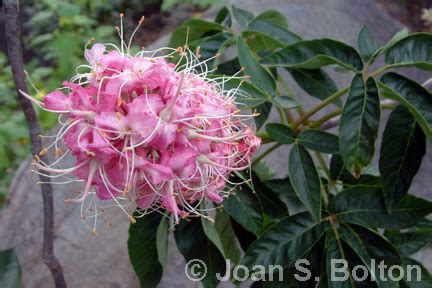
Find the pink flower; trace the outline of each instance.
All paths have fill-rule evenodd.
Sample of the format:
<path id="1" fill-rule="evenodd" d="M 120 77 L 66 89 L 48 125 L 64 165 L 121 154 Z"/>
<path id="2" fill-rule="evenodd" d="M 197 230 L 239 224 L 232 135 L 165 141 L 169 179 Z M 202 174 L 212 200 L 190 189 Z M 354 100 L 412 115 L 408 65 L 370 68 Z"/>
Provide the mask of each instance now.
<path id="1" fill-rule="evenodd" d="M 48 94 L 44 97 L 44 107 L 47 109 L 59 112 L 65 111 L 65 112 L 69 111 L 72 103 L 70 97 L 66 95 L 63 92 L 59 91 L 55 91 Z"/>
<path id="2" fill-rule="evenodd" d="M 49 148 L 55 148 L 58 160 L 49 166 L 41 162 L 35 163 L 41 170 L 53 173 L 70 181 L 72 176 L 83 183 L 83 192 L 75 198 L 67 201 L 82 203 L 83 217 L 94 204 L 111 202 L 106 206 L 118 206 L 133 221 L 131 214 L 136 206 L 147 211 L 161 210 L 169 213 L 174 224 L 182 217 L 200 213 L 196 208 L 199 201 L 213 201 L 219 204 L 230 193 L 225 190 L 231 172 L 247 169 L 250 165 L 250 159 L 261 143 L 247 123 L 254 115 L 241 114 L 235 104 L 235 94 L 239 89 L 224 91 L 220 80 L 208 80 L 205 74 L 195 72 L 196 60 L 191 51 L 176 50 L 164 57 L 153 57 L 155 53 L 142 51 L 133 57 L 124 51 L 124 47 L 111 51 L 104 44 L 94 44 L 91 49 L 86 49 L 84 53 L 89 71 L 75 76 L 69 82 L 65 82 L 62 91 L 55 91 L 45 96 L 44 102 L 38 104 L 48 110 L 69 116 L 69 120 L 60 117 L 62 125 Z M 76 160 L 75 166 L 68 168 L 60 166 L 62 155 L 69 151 Z M 181 53 L 185 65 L 168 64 L 167 59 L 174 53 Z M 93 218 L 97 218 L 98 209 L 93 208 Z M 66 145 L 66 151 L 61 151 L 62 142 Z"/>

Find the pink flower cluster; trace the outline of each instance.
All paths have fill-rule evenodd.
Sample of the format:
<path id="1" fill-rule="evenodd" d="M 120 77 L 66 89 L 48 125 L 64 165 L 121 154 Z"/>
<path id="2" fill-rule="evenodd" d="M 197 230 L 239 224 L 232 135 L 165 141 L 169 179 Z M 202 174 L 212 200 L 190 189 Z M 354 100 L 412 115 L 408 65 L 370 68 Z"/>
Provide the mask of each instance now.
<path id="1" fill-rule="evenodd" d="M 156 56 L 159 51 L 153 52 L 148 57 L 144 51 L 132 56 L 121 49 L 108 50 L 109 45 L 95 44 L 84 52 L 88 64 L 79 66 L 76 71 L 87 69 L 84 73 L 79 73 L 68 82 L 64 83 L 62 88 L 46 95 L 41 103 L 33 98 L 43 109 L 60 114 L 59 121 L 62 125 L 53 142 L 43 150 L 54 148 L 57 160 L 48 166 L 39 159 L 36 164 L 41 172 L 45 171 L 53 173 L 57 176 L 73 176 L 85 183 L 82 193 L 78 197 L 67 201 L 82 203 L 91 195 L 96 195 L 101 200 L 112 200 L 127 213 L 132 222 L 131 211 L 123 208 L 125 200 L 146 211 L 163 210 L 170 212 L 173 222 L 177 223 L 181 217 L 199 213 L 198 203 L 205 199 L 220 203 L 228 193 L 224 190 L 231 172 L 248 169 L 252 155 L 262 142 L 245 122 L 253 117 L 240 112 L 234 103 L 239 89 L 222 90 L 226 78 L 206 79 L 205 63 L 199 61 L 199 56 L 186 48 L 170 49 L 168 55 Z M 77 163 L 71 168 L 56 168 L 66 152 L 62 152 L 62 145 L 67 147 L 67 152 L 72 154 Z M 167 58 L 179 57 L 178 64 L 168 63 Z"/>

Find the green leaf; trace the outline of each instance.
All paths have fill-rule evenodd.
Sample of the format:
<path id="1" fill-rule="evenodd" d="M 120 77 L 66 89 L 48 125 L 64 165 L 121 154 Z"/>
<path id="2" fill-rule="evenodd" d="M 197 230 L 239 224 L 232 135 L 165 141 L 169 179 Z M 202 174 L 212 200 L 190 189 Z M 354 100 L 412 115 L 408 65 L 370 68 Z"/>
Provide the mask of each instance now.
<path id="1" fill-rule="evenodd" d="M 220 32 L 211 36 L 199 39 L 190 43 L 190 49 L 195 50 L 199 45 L 200 51 L 201 60 L 204 61 L 209 58 L 213 57 L 218 53 L 222 54 L 226 50 L 229 43 L 232 38 L 232 34 L 227 32 Z M 207 66 L 213 68 L 215 62 L 217 61 L 214 59 L 206 62 Z M 202 69 L 199 65 L 197 68 Z"/>
<path id="2" fill-rule="evenodd" d="M 282 26 L 276 23 L 281 20 L 259 19 L 258 16 L 248 24 L 247 29 L 257 32 L 263 33 L 273 39 L 283 44 L 284 46 L 296 43 L 302 40 L 301 37 Z"/>
<path id="3" fill-rule="evenodd" d="M 288 96 L 276 96 L 271 100 L 275 106 L 285 109 L 291 109 L 296 108 L 301 106 L 301 104 L 299 103 L 294 99 Z"/>
<path id="4" fill-rule="evenodd" d="M 7 288 L 17 288 L 21 287 L 21 269 L 17 258 L 13 249 L 6 250 L 0 251 L 0 287 Z"/>
<path id="5" fill-rule="evenodd" d="M 229 9 L 226 7 L 222 7 L 218 12 L 215 18 L 215 22 L 220 24 L 226 27 L 231 27 L 232 23 L 231 16 Z"/>
<path id="6" fill-rule="evenodd" d="M 250 12 L 246 10 L 239 8 L 235 7 L 237 6 L 232 5 L 232 10 L 234 18 L 235 18 L 242 28 L 246 27 L 249 21 L 253 19 L 254 15 Z"/>
<path id="7" fill-rule="evenodd" d="M 187 37 L 189 42 L 190 43 L 200 38 L 206 33 L 206 37 L 211 32 L 217 33 L 222 31 L 226 28 L 220 24 L 213 22 L 211 22 L 196 18 L 192 18 L 187 20 L 171 34 L 169 45 L 171 47 L 177 47 L 182 46 L 186 44 Z M 189 29 L 189 35 L 187 34 Z"/>
<path id="8" fill-rule="evenodd" d="M 283 14 L 277 10 L 273 9 L 269 9 L 256 16 L 256 17 L 252 19 L 248 25 L 249 27 L 260 21 L 266 21 L 274 25 L 276 25 L 284 28 L 288 28 L 288 22 L 284 14 Z"/>
<path id="9" fill-rule="evenodd" d="M 168 218 L 165 217 L 164 216 L 158 226 L 156 233 L 156 242 L 158 257 L 159 263 L 163 266 L 161 267 L 165 267 L 166 262 L 167 258 L 168 240 L 168 231 L 169 227 Z"/>
<path id="10" fill-rule="evenodd" d="M 301 201 L 317 222 L 321 220 L 321 189 L 323 189 L 320 179 L 312 158 L 306 149 L 302 146 L 298 144 L 295 144 L 290 151 L 289 160 L 289 165 L 288 170 L 292 185 L 297 195 Z"/>
<path id="11" fill-rule="evenodd" d="M 235 91 L 237 96 L 236 100 L 239 109 L 250 109 L 258 106 L 262 104 L 270 99 L 263 91 L 258 88 L 253 84 L 236 78 L 229 79 L 229 76 L 225 76 L 216 74 L 208 75 L 208 79 L 218 79 L 214 81 L 216 81 L 222 87 L 226 95 L 232 95 Z"/>
<path id="12" fill-rule="evenodd" d="M 309 149 L 329 154 L 335 154 L 339 153 L 339 149 L 338 138 L 336 135 L 316 129 L 305 129 L 299 136 L 299 143 L 305 147 Z"/>
<path id="13" fill-rule="evenodd" d="M 334 155 L 333 154 L 330 163 L 330 178 L 334 181 L 340 180 L 341 181 L 345 183 L 354 183 L 356 182 L 356 178 L 354 178 L 348 170 L 346 170 L 341 157 L 338 153 Z"/>
<path id="14" fill-rule="evenodd" d="M 329 39 L 318 39 L 316 40 L 304 40 L 288 46 L 271 54 L 263 59 L 262 59 L 261 63 L 265 65 L 293 68 L 300 68 L 313 69 L 333 64 L 337 64 L 347 69 L 355 71 L 359 71 L 363 69 L 363 63 L 361 58 L 357 51 L 352 47 L 341 42 Z"/>
<path id="15" fill-rule="evenodd" d="M 331 281 L 332 270 L 332 260 L 343 260 L 347 261 L 345 254 L 344 248 L 339 241 L 341 240 L 336 239 L 335 235 L 333 230 L 329 229 L 326 233 L 326 248 L 325 246 L 326 254 L 325 258 L 326 264 L 326 269 L 328 281 L 328 287 L 333 288 L 354 288 L 355 286 L 353 280 L 351 276 L 351 270 L 348 270 L 349 276 L 346 281 Z"/>
<path id="16" fill-rule="evenodd" d="M 403 258 L 402 268 L 405 273 L 403 281 L 401 284 L 401 287 L 406 288 L 432 288 L 432 277 L 430 273 L 422 264 L 415 260 L 410 258 Z M 409 280 L 408 275 L 411 275 L 410 279 Z"/>
<path id="17" fill-rule="evenodd" d="M 369 61 L 373 62 L 373 56 L 380 46 L 379 45 L 372 34 L 370 33 L 369 29 L 365 26 L 363 26 L 360 31 L 357 40 L 359 52 L 365 62 L 369 62 Z"/>
<path id="18" fill-rule="evenodd" d="M 409 256 L 417 252 L 428 245 L 432 242 L 432 229 L 426 229 L 422 230 L 403 232 L 391 233 L 388 235 L 386 235 L 389 240 L 399 251 L 402 256 Z"/>
<path id="19" fill-rule="evenodd" d="M 269 268 L 269 265 L 280 265 L 285 268 L 291 266 L 298 259 L 307 253 L 321 237 L 328 225 L 328 221 L 318 223 L 306 212 L 287 217 L 271 227 L 249 247 L 241 261 L 242 264 L 248 267 L 255 265 L 262 265 Z"/>
<path id="20" fill-rule="evenodd" d="M 310 95 L 319 99 L 323 100 L 337 92 L 337 87 L 335 83 L 332 79 L 324 70 L 320 69 L 288 69 L 293 78 L 300 87 L 306 92 Z"/>
<path id="21" fill-rule="evenodd" d="M 396 43 L 402 39 L 408 36 L 409 36 L 409 31 L 407 28 L 403 28 L 403 29 L 394 34 L 394 35 L 383 47 L 381 51 L 378 52 L 386 54 L 388 50 Z"/>
<path id="22" fill-rule="evenodd" d="M 390 115 L 385 129 L 383 135 L 379 164 L 379 168 L 382 179 L 384 197 L 389 213 L 394 208 L 402 197 L 407 193 L 412 181 L 418 170 L 421 164 L 422 159 L 426 152 L 426 141 L 424 133 L 417 124 L 414 116 L 403 106 L 398 106 Z"/>
<path id="23" fill-rule="evenodd" d="M 185 259 L 186 263 L 190 261 L 197 261 L 196 259 L 201 260 L 206 265 L 206 272 L 204 277 L 201 281 L 205 288 L 217 287 L 219 281 L 216 277 L 216 273 L 224 274 L 225 270 L 225 260 L 215 245 L 207 238 L 202 226 L 200 218 L 192 218 L 188 221 L 181 221 L 176 227 L 174 234 L 177 247 Z M 197 268 L 194 272 L 197 273 L 204 273 L 204 271 Z M 149 264 L 153 264 L 151 261 Z"/>
<path id="24" fill-rule="evenodd" d="M 214 221 L 211 222 L 208 218 L 200 217 L 203 230 L 208 240 L 210 240 L 219 251 L 224 258 L 227 258 L 226 254 L 225 256 L 225 251 L 219 234 L 215 227 Z"/>
<path id="25" fill-rule="evenodd" d="M 226 259 L 230 259 L 232 263 L 236 265 L 240 262 L 241 254 L 233 228 L 231 224 L 230 218 L 228 214 L 223 210 L 217 210 L 216 214 L 215 223 L 215 228 L 220 236 L 222 246 L 224 251 L 224 255 Z"/>
<path id="26" fill-rule="evenodd" d="M 271 179 L 275 176 L 276 172 L 273 168 L 268 165 L 266 161 L 260 161 L 256 163 L 254 163 L 253 167 L 253 171 L 261 181 L 265 181 Z"/>
<path id="27" fill-rule="evenodd" d="M 263 223 L 263 219 L 261 211 L 261 207 L 256 196 L 246 184 L 241 186 L 242 189 L 235 189 L 235 192 L 223 201 L 223 205 L 224 209 L 233 219 L 247 230 L 257 235 L 261 232 L 261 230 Z"/>
<path id="28" fill-rule="evenodd" d="M 288 177 L 281 179 L 272 179 L 264 182 L 266 186 L 274 192 L 281 200 L 286 206 L 290 215 L 293 215 L 302 212 L 306 211 L 306 210 L 296 194 L 289 178 Z"/>
<path id="29" fill-rule="evenodd" d="M 241 66 L 245 68 L 245 73 L 251 77 L 251 81 L 264 91 L 271 95 L 271 96 L 275 95 L 276 87 L 276 83 L 275 79 L 271 73 L 265 68 L 259 64 L 253 55 L 250 49 L 240 34 L 237 38 L 237 48 L 238 58 Z"/>
<path id="30" fill-rule="evenodd" d="M 339 131 L 339 146 L 342 158 L 345 165 L 352 174 L 359 175 L 363 167 L 367 165 L 371 160 L 373 156 L 375 147 L 375 141 L 377 137 L 380 115 L 380 104 L 379 100 L 378 89 L 375 82 L 372 78 L 368 78 L 366 85 L 361 74 L 357 74 L 352 81 L 349 92 L 341 117 Z"/>
<path id="31" fill-rule="evenodd" d="M 238 63 L 238 59 L 237 57 L 219 64 L 217 67 L 217 70 L 213 73 L 217 74 L 224 75 L 233 75 L 238 72 L 241 68 L 239 61 Z M 212 75 L 208 75 L 209 78 Z"/>
<path id="32" fill-rule="evenodd" d="M 265 227 L 272 223 L 288 216 L 287 206 L 282 202 L 277 193 L 273 192 L 266 184 L 257 177 L 255 177 L 255 174 L 252 174 L 253 183 L 253 187 L 260 202 L 262 207 L 263 213 L 264 211 Z"/>
<path id="33" fill-rule="evenodd" d="M 266 131 L 272 139 L 276 141 L 281 144 L 291 144 L 295 141 L 297 136 L 294 130 L 291 128 L 283 124 L 277 123 L 270 123 L 265 126 Z"/>
<path id="34" fill-rule="evenodd" d="M 281 42 L 273 38 L 266 34 L 260 32 L 254 31 L 246 30 L 241 33 L 241 34 L 247 43 L 250 48 L 256 55 L 260 56 L 262 52 L 266 53 L 271 52 L 275 50 L 284 46 L 285 45 Z"/>
<path id="35" fill-rule="evenodd" d="M 407 107 L 414 116 L 428 138 L 432 139 L 432 96 L 430 92 L 415 81 L 393 72 L 384 74 L 379 85 L 382 92 L 383 96 L 395 99 L 401 102 L 406 107 Z"/>
<path id="36" fill-rule="evenodd" d="M 335 214 L 339 221 L 344 222 L 352 223 L 372 228 L 396 229 L 400 229 L 412 226 L 417 222 L 432 212 L 432 203 L 409 194 L 405 195 L 397 206 L 393 210 L 391 214 L 387 213 L 381 188 L 359 185 L 348 188 L 338 194 L 330 200 L 328 209 L 330 213 Z"/>
<path id="37" fill-rule="evenodd" d="M 156 287 L 162 278 L 163 271 L 163 267 L 159 261 L 157 243 L 157 233 L 159 224 L 163 216 L 158 213 L 151 213 L 143 216 L 136 215 L 137 222 L 130 225 L 129 232 L 128 246 L 129 256 L 133 267 L 142 287 Z"/>
<path id="38" fill-rule="evenodd" d="M 376 280 L 377 287 L 399 287 L 398 282 L 393 282 L 389 279 L 386 280 L 382 279 L 373 266 L 372 261 L 375 261 L 377 266 L 382 260 L 388 267 L 392 265 L 400 265 L 402 262 L 400 256 L 395 248 L 383 237 L 374 231 L 358 226 L 352 226 L 344 225 L 340 227 L 342 240 L 350 246 L 359 257 L 368 269 L 371 277 Z"/>
<path id="39" fill-rule="evenodd" d="M 255 117 L 254 119 L 257 129 L 257 131 L 261 129 L 261 128 L 265 123 L 270 115 L 270 114 L 272 107 L 272 103 L 266 102 L 256 107 L 255 108 L 257 113 L 259 113 L 259 116 Z"/>
<path id="40" fill-rule="evenodd" d="M 414 33 L 400 40 L 391 46 L 388 50 L 385 57 L 385 62 L 392 67 L 401 67 L 412 66 L 431 71 L 432 69 L 432 33 Z"/>

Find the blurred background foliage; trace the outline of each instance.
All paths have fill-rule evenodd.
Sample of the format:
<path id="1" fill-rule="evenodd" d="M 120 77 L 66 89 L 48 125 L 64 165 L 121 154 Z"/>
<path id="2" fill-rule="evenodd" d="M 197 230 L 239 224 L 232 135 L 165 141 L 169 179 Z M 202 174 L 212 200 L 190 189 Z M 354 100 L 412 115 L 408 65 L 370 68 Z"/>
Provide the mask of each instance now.
<path id="1" fill-rule="evenodd" d="M 62 82 L 70 78 L 75 72 L 75 67 L 83 62 L 83 51 L 85 45 L 92 36 L 99 42 L 110 42 L 117 43 L 118 40 L 114 26 L 119 25 L 119 12 L 125 12 L 125 31 L 132 31 L 138 20 L 143 14 L 146 18 L 143 32 L 134 40 L 141 46 L 149 44 L 183 20 L 192 15 L 200 12 L 220 0 L 67 0 L 42 0 L 38 1 L 22 0 L 21 5 L 23 24 L 23 44 L 26 69 L 38 91 L 29 87 L 32 95 L 39 99 L 54 89 L 58 88 Z M 4 198 L 14 174 L 20 163 L 29 153 L 29 141 L 26 123 L 17 102 L 10 70 L 8 63 L 3 32 L 4 28 L 0 22 L 0 159 L 0 207 L 4 202 Z M 42 128 L 46 132 L 54 126 L 57 120 L 57 115 L 37 110 Z M 170 16 L 174 8 L 182 13 L 182 18 L 177 18 L 173 21 Z"/>

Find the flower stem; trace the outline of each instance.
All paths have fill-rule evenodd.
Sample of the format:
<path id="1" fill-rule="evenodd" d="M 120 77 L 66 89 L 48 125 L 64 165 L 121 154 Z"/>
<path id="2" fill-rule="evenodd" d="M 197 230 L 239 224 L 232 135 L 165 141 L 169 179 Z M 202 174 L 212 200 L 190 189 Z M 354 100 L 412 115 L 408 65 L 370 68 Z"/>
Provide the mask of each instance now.
<path id="1" fill-rule="evenodd" d="M 286 124 L 284 116 L 284 112 L 282 108 L 278 107 L 276 107 L 279 115 L 280 121 L 282 124 Z"/>

